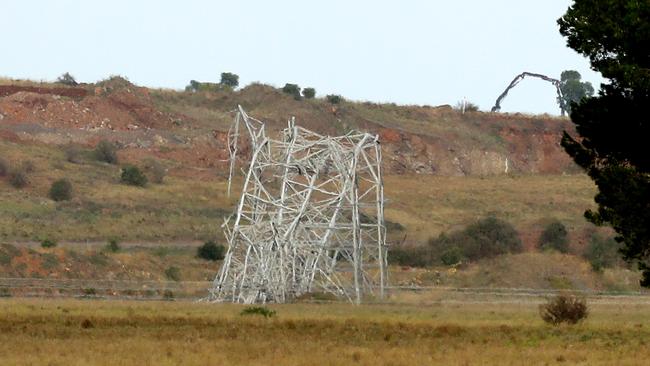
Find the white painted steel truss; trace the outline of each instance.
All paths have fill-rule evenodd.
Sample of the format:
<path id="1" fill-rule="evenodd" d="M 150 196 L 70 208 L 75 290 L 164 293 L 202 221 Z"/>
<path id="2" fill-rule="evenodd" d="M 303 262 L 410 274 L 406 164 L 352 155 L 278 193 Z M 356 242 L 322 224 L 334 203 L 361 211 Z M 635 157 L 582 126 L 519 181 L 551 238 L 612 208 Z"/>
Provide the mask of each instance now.
<path id="1" fill-rule="evenodd" d="M 235 213 L 225 220 L 223 226 L 229 247 L 221 268 L 214 281 L 209 300 L 245 303 L 287 302 L 308 293 L 319 292 L 330 293 L 359 304 L 365 296 L 384 296 L 384 289 L 387 282 L 387 253 L 385 241 L 384 205 L 379 136 L 354 131 L 338 137 L 324 136 L 297 126 L 292 118 L 278 140 L 267 136 L 264 123 L 249 116 L 240 106 L 229 133 L 230 173 L 228 188 L 230 192 L 238 151 L 247 139 L 251 149 L 240 199 Z"/>

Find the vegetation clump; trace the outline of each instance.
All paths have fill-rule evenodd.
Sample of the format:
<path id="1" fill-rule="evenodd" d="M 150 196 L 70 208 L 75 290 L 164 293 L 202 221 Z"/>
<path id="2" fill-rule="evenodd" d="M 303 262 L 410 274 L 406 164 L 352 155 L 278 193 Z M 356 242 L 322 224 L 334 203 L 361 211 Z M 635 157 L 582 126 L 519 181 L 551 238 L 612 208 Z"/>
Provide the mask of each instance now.
<path id="1" fill-rule="evenodd" d="M 568 253 L 569 249 L 568 232 L 564 224 L 556 220 L 551 222 L 546 226 L 541 235 L 538 243 L 538 247 L 543 250 L 547 250 L 550 249 L 558 251 L 562 253 Z"/>
<path id="2" fill-rule="evenodd" d="M 42 248 L 53 248 L 57 246 L 57 245 L 56 241 L 49 239 L 43 239 L 40 244 Z"/>
<path id="3" fill-rule="evenodd" d="M 331 94 L 326 96 L 327 101 L 331 104 L 340 104 L 343 100 L 343 96 Z"/>
<path id="4" fill-rule="evenodd" d="M 606 268 L 609 268 L 614 266 L 621 261 L 619 251 L 620 253 L 621 245 L 612 237 L 604 237 L 596 233 L 594 233 L 591 237 L 584 254 L 584 257 L 588 260 L 591 265 L 593 270 L 599 272 Z"/>
<path id="5" fill-rule="evenodd" d="M 51 186 L 48 194 L 51 199 L 55 201 L 66 201 L 72 199 L 72 185 L 70 181 L 66 179 L 60 179 L 54 182 L 53 182 Z"/>
<path id="6" fill-rule="evenodd" d="M 198 248 L 197 253 L 198 257 L 206 260 L 215 261 L 224 259 L 225 253 L 225 246 L 218 244 L 211 240 L 206 242 Z"/>
<path id="7" fill-rule="evenodd" d="M 316 94 L 316 90 L 315 89 L 310 87 L 307 87 L 302 90 L 302 96 L 306 99 L 312 99 L 314 98 Z"/>
<path id="8" fill-rule="evenodd" d="M 301 88 L 296 84 L 286 83 L 282 90 L 285 93 L 293 96 L 295 100 L 301 100 Z"/>
<path id="9" fill-rule="evenodd" d="M 394 249 L 388 257 L 392 261 L 399 264 L 417 267 L 423 267 L 440 264 L 453 265 L 466 260 L 471 261 L 493 257 L 503 254 L 521 252 L 523 248 L 521 240 L 517 232 L 511 224 L 505 221 L 490 216 L 469 225 L 465 229 L 448 234 L 442 233 L 436 238 L 430 238 L 426 245 L 419 247 Z"/>
<path id="10" fill-rule="evenodd" d="M 650 201 L 650 160 L 648 156 L 647 138 L 650 134 L 650 124 L 646 118 L 650 97 L 650 81 L 648 49 L 650 42 L 650 1 L 609 0 L 605 1 L 583 0 L 574 2 L 558 21 L 561 34 L 566 37 L 568 46 L 590 59 L 591 69 L 602 74 L 607 81 L 601 85 L 598 95 L 571 104 L 571 118 L 578 136 L 564 132 L 561 144 L 577 165 L 583 168 L 599 189 L 596 196 L 597 210 L 587 210 L 585 217 L 596 225 L 610 225 L 618 234 L 617 240 L 624 244 L 621 252 L 626 260 L 635 261 L 643 273 L 640 283 L 645 287 L 650 287 L 650 211 L 647 206 Z"/>
<path id="11" fill-rule="evenodd" d="M 112 238 L 110 239 L 109 239 L 107 244 L 106 246 L 106 250 L 113 253 L 119 252 L 121 249 L 121 248 L 117 239 L 113 238 Z"/>
<path id="12" fill-rule="evenodd" d="M 236 88 L 239 84 L 239 76 L 236 74 L 228 72 L 225 72 L 221 73 L 221 79 L 220 84 L 232 88 Z"/>
<path id="13" fill-rule="evenodd" d="M 137 167 L 133 165 L 126 165 L 122 170 L 120 181 L 125 184 L 140 187 L 144 187 L 148 182 L 146 175 Z"/>
<path id="14" fill-rule="evenodd" d="M 111 164 L 118 164 L 117 150 L 116 145 L 106 140 L 101 140 L 96 146 L 94 152 L 95 157 L 97 161 L 105 162 Z"/>
<path id="15" fill-rule="evenodd" d="M 171 267 L 166 268 L 164 272 L 167 279 L 169 280 L 176 281 L 180 281 L 181 279 L 181 273 L 179 268 L 174 266 L 169 266 Z"/>
<path id="16" fill-rule="evenodd" d="M 10 184 L 15 188 L 20 189 L 26 187 L 29 183 L 29 179 L 27 170 L 22 166 L 10 170 L 8 174 L 8 179 Z"/>
<path id="17" fill-rule="evenodd" d="M 240 312 L 240 315 L 244 316 L 251 315 L 257 315 L 262 316 L 266 318 L 270 318 L 275 316 L 276 315 L 276 311 L 269 309 L 265 307 L 257 306 L 251 306 L 244 309 Z"/>
<path id="18" fill-rule="evenodd" d="M 575 324 L 585 319 L 588 315 L 588 309 L 586 301 L 584 298 L 568 294 L 561 294 L 549 299 L 546 304 L 540 305 L 539 309 L 541 318 L 546 322 L 553 325 L 558 325 L 562 323 Z"/>

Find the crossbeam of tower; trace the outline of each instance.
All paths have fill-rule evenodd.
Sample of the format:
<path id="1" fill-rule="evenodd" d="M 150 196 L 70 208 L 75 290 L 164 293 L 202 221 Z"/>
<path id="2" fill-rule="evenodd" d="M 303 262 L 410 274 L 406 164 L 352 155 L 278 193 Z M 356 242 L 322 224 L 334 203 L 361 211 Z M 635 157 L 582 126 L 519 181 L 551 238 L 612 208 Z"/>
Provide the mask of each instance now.
<path id="1" fill-rule="evenodd" d="M 272 138 L 268 136 L 263 122 L 251 117 L 239 105 L 237 114 L 229 132 L 230 170 L 228 189 L 230 193 L 238 157 L 244 143 L 249 143 L 250 158 L 246 163 L 242 190 L 236 210 L 222 225 L 229 246 L 224 261 L 210 291 L 209 300 L 245 303 L 287 302 L 304 294 L 314 292 L 330 293 L 354 303 L 360 303 L 365 296 L 383 296 L 387 277 L 387 256 L 384 219 L 384 197 L 381 164 L 381 151 L 378 136 L 354 131 L 342 136 L 324 136 L 296 125 L 294 119 L 289 120 L 287 128 L 283 130 L 279 138 Z"/>

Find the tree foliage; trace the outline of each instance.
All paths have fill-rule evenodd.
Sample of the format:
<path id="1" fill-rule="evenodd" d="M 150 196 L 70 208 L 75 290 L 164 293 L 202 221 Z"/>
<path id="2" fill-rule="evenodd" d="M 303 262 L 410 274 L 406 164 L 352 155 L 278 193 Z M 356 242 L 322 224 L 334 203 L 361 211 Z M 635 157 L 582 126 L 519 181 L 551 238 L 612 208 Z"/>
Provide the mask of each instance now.
<path id="1" fill-rule="evenodd" d="M 289 94 L 293 96 L 295 100 L 300 100 L 301 98 L 301 88 L 296 84 L 286 83 L 282 90 L 284 93 Z"/>
<path id="2" fill-rule="evenodd" d="M 224 259 L 226 248 L 222 245 L 217 244 L 213 241 L 207 241 L 201 246 L 197 250 L 197 256 L 200 258 L 212 261 L 215 261 Z"/>
<path id="3" fill-rule="evenodd" d="M 220 84 L 233 88 L 236 88 L 239 84 L 239 76 L 236 74 L 228 72 L 225 72 L 221 73 L 221 79 Z"/>
<path id="4" fill-rule="evenodd" d="M 580 137 L 573 137 L 566 132 L 563 137 L 562 145 L 575 162 L 586 170 L 599 189 L 595 199 L 598 206 L 597 210 L 584 213 L 588 220 L 599 225 L 611 225 L 617 233 L 616 240 L 624 244 L 622 250 L 624 258 L 628 260 L 637 260 L 643 273 L 642 286 L 650 286 L 650 156 L 647 145 L 650 132 L 647 110 L 650 103 L 650 2 L 634 0 L 575 0 L 564 16 L 558 20 L 561 35 L 566 36 L 569 47 L 589 58 L 593 69 L 600 72 L 610 82 L 602 85 L 598 95 L 573 104 L 571 118 Z"/>
<path id="5" fill-rule="evenodd" d="M 53 182 L 51 186 L 48 194 L 51 199 L 55 201 L 64 201 L 72 199 L 72 185 L 70 181 L 66 179 L 60 179 L 54 182 Z"/>
<path id="6" fill-rule="evenodd" d="M 302 94 L 305 99 L 312 99 L 314 98 L 316 94 L 316 90 L 315 89 L 310 87 L 307 87 L 302 90 Z"/>
<path id="7" fill-rule="evenodd" d="M 553 249 L 558 251 L 562 253 L 567 253 L 569 249 L 568 232 L 564 224 L 556 220 L 549 223 L 543 230 L 538 243 L 538 247 L 541 249 Z"/>
<path id="8" fill-rule="evenodd" d="M 121 178 L 121 182 L 125 184 L 135 186 L 142 187 L 147 186 L 148 180 L 145 174 L 137 167 L 133 165 L 127 165 L 122 169 Z"/>
<path id="9" fill-rule="evenodd" d="M 560 89 L 562 93 L 563 100 L 563 104 L 568 112 L 570 113 L 572 104 L 580 101 L 585 98 L 594 96 L 594 87 L 588 82 L 582 82 L 580 73 L 574 70 L 567 70 L 561 73 L 560 82 Z"/>
<path id="10" fill-rule="evenodd" d="M 429 239 L 425 246 L 409 248 L 396 248 L 391 251 L 389 258 L 392 262 L 408 266 L 421 267 L 440 264 L 453 265 L 467 260 L 471 261 L 493 257 L 503 254 L 520 252 L 523 248 L 518 233 L 510 223 L 494 217 L 488 216 L 469 225 L 462 230 L 456 231 L 449 234 L 442 233 L 437 237 Z"/>

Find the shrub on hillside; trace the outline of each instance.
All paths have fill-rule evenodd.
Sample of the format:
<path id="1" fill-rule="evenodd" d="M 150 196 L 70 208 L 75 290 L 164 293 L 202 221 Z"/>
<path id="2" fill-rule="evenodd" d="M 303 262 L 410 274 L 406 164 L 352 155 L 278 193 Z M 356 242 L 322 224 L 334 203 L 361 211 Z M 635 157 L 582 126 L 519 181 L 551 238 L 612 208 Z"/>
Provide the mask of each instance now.
<path id="1" fill-rule="evenodd" d="M 511 224 L 494 217 L 487 217 L 467 226 L 465 229 L 448 234 L 442 233 L 436 238 L 431 238 L 424 246 L 408 248 L 393 248 L 389 254 L 389 261 L 403 265 L 421 267 L 443 264 L 448 265 L 454 265 L 466 260 L 472 261 L 504 254 L 521 252 L 523 248 L 518 233 Z"/>
<path id="2" fill-rule="evenodd" d="M 166 175 L 167 171 L 165 167 L 160 161 L 150 158 L 145 160 L 143 164 L 145 172 L 146 172 L 149 179 L 151 181 L 158 184 L 162 184 Z"/>
<path id="3" fill-rule="evenodd" d="M 121 248 L 117 239 L 116 238 L 113 238 L 109 239 L 106 246 L 106 250 L 113 253 L 119 252 L 121 249 Z"/>
<path id="4" fill-rule="evenodd" d="M 538 243 L 538 247 L 543 250 L 552 249 L 556 250 L 562 253 L 567 253 L 569 249 L 568 232 L 564 224 L 556 220 L 549 223 L 544 229 L 541 235 Z"/>
<path id="5" fill-rule="evenodd" d="M 302 94 L 305 99 L 312 99 L 315 97 L 316 93 L 315 89 L 310 87 L 309 87 L 302 89 Z"/>
<path id="6" fill-rule="evenodd" d="M 111 164 L 118 164 L 117 150 L 116 145 L 106 140 L 101 140 L 95 147 L 94 153 L 96 160 L 104 162 Z"/>
<path id="7" fill-rule="evenodd" d="M 586 318 L 588 315 L 588 311 L 587 304 L 585 299 L 574 295 L 564 294 L 560 294 L 553 298 L 549 299 L 547 303 L 540 305 L 539 309 L 541 318 L 549 324 L 558 325 L 562 323 L 575 324 Z"/>
<path id="8" fill-rule="evenodd" d="M 72 196 L 72 184 L 66 179 L 60 179 L 54 182 L 53 182 L 51 186 L 48 194 L 51 199 L 55 201 L 63 201 L 70 200 Z"/>
<path id="9" fill-rule="evenodd" d="M 76 86 L 79 84 L 78 83 L 75 79 L 69 72 L 65 72 L 65 73 L 58 77 L 57 79 L 57 83 L 63 84 L 69 86 Z"/>
<path id="10" fill-rule="evenodd" d="M 176 281 L 180 281 L 181 279 L 181 275 L 179 267 L 171 266 L 164 271 L 165 275 L 168 280 Z"/>
<path id="11" fill-rule="evenodd" d="M 217 244 L 213 241 L 208 241 L 198 248 L 197 253 L 198 257 L 206 260 L 215 261 L 224 259 L 225 253 L 225 246 Z"/>
<path id="12" fill-rule="evenodd" d="M 488 258 L 503 254 L 520 252 L 523 248 L 522 243 L 516 230 L 510 223 L 495 217 L 489 216 L 470 225 L 460 232 L 442 238 L 441 242 L 436 244 L 448 247 L 455 245 L 462 251 L 462 255 L 470 260 L 477 260 L 483 258 Z"/>
<path id="13" fill-rule="evenodd" d="M 48 239 L 43 239 L 40 244 L 42 248 L 52 248 L 57 246 L 57 244 L 55 241 Z"/>
<path id="14" fill-rule="evenodd" d="M 592 267 L 595 271 L 601 271 L 606 268 L 612 267 L 621 262 L 620 255 L 621 244 L 616 241 L 613 237 L 604 237 L 596 233 L 594 233 L 591 237 L 587 247 L 585 251 L 584 256 L 590 263 Z"/>
<path id="15" fill-rule="evenodd" d="M 25 187 L 29 184 L 29 180 L 27 172 L 23 167 L 18 167 L 9 171 L 8 176 L 9 183 L 15 188 L 19 189 Z"/>
<path id="16" fill-rule="evenodd" d="M 301 89 L 297 84 L 293 84 L 287 83 L 282 89 L 283 93 L 289 94 L 293 96 L 295 100 L 300 100 L 301 98 Z"/>
<path id="17" fill-rule="evenodd" d="M 228 72 L 225 72 L 221 73 L 221 79 L 220 84 L 233 88 L 236 88 L 239 84 L 239 76 L 233 73 Z"/>
<path id="18" fill-rule="evenodd" d="M 342 102 L 343 100 L 343 98 L 339 95 L 338 95 L 331 94 L 326 96 L 327 101 L 332 104 L 338 104 Z"/>
<path id="19" fill-rule="evenodd" d="M 133 165 L 127 165 L 122 168 L 121 178 L 121 182 L 125 184 L 135 186 L 142 187 L 146 186 L 148 180 L 144 173 L 137 167 Z"/>

